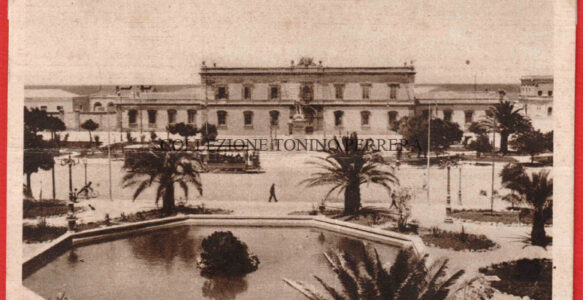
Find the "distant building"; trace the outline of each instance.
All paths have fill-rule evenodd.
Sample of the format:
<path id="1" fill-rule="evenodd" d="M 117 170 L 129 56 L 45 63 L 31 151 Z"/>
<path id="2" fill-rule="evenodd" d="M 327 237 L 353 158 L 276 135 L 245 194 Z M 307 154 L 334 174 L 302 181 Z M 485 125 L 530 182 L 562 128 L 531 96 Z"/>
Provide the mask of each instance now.
<path id="1" fill-rule="evenodd" d="M 545 131 L 552 130 L 553 91 L 553 76 L 523 76 L 521 79 L 521 85 L 520 89 L 519 100 L 522 105 L 524 110 L 524 114 L 531 118 L 534 127 Z"/>
<path id="2" fill-rule="evenodd" d="M 398 67 L 328 67 L 309 58 L 303 58 L 284 67 L 240 68 L 208 66 L 203 62 L 200 71 L 201 85 L 173 85 L 99 86 L 86 96 L 82 105 L 74 108 L 66 123 L 68 130 L 78 130 L 83 122 L 90 119 L 100 124 L 99 130 L 108 130 L 143 132 L 163 132 L 169 124 L 184 122 L 200 127 L 207 121 L 218 126 L 220 136 L 303 136 L 307 135 L 328 136 L 357 132 L 362 135 L 392 135 L 395 122 L 404 116 L 419 114 L 427 115 L 430 108 L 433 116 L 456 122 L 466 131 L 469 124 L 482 118 L 486 109 L 499 101 L 498 91 L 471 91 L 456 89 L 444 89 L 441 85 L 425 86 L 416 92 L 415 83 L 415 68 L 411 64 Z M 61 101 L 74 103 L 71 97 L 63 97 Z"/>

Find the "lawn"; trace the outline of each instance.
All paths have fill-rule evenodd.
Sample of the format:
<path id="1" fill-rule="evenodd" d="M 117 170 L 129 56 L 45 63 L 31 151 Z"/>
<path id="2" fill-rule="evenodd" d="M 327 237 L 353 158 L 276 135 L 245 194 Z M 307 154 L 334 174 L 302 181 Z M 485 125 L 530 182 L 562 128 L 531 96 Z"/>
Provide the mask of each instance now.
<path id="1" fill-rule="evenodd" d="M 23 239 L 25 243 L 33 243 L 49 241 L 57 238 L 67 232 L 67 228 L 47 225 L 43 222 L 35 225 L 23 225 Z"/>
<path id="2" fill-rule="evenodd" d="M 491 223 L 514 224 L 519 223 L 528 224 L 532 224 L 532 212 L 525 212 L 521 213 L 520 211 L 495 211 L 491 214 L 490 210 L 484 209 L 469 209 L 467 210 L 454 210 L 450 215 L 451 217 L 460 219 L 465 220 L 469 220 L 477 222 Z M 547 220 L 547 224 L 552 224 L 552 219 Z"/>
<path id="3" fill-rule="evenodd" d="M 60 216 L 65 215 L 68 211 L 67 202 L 63 200 L 33 200 L 25 199 L 23 202 L 23 217 L 27 219 L 35 219 L 38 217 L 45 217 Z M 79 207 L 75 207 L 75 211 L 78 213 L 83 211 L 86 208 Z"/>

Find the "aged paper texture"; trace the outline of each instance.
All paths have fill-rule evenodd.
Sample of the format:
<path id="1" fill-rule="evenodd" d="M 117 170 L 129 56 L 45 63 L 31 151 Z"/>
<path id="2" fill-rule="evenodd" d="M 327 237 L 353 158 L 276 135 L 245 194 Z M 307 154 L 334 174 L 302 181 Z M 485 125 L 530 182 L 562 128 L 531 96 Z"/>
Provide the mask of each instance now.
<path id="1" fill-rule="evenodd" d="M 8 148 L 8 299 L 526 299 L 567 299 L 572 298 L 573 168 L 575 1 L 527 0 L 464 1 L 460 0 L 288 1 L 112 1 L 13 0 L 9 2 L 10 30 Z"/>

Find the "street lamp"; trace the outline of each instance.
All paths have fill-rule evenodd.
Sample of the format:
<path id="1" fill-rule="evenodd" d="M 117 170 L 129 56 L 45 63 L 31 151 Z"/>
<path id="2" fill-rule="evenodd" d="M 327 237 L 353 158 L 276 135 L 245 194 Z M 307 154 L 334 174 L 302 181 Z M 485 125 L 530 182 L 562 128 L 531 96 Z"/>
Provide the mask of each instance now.
<path id="1" fill-rule="evenodd" d="M 63 166 L 67 165 L 69 168 L 69 192 L 71 193 L 73 192 L 72 175 L 72 166 L 77 165 L 79 162 L 79 160 L 76 160 L 71 157 L 71 153 L 69 153 L 68 156 L 69 157 L 62 160 L 61 161 L 61 166 Z"/>
<path id="2" fill-rule="evenodd" d="M 453 223 L 453 219 L 450 216 L 452 211 L 451 204 L 451 180 L 450 182 L 451 167 L 459 165 L 458 164 L 458 159 L 456 158 L 451 158 L 449 157 L 441 163 L 441 167 L 447 168 L 447 185 L 446 208 L 446 217 L 444 222 L 447 223 Z M 460 188 L 459 195 L 461 200 L 461 190 Z M 461 176 L 460 179 L 461 181 Z"/>
<path id="3" fill-rule="evenodd" d="M 85 157 L 81 160 L 83 161 L 84 169 L 84 186 L 87 186 L 87 169 L 88 161 L 87 157 Z"/>

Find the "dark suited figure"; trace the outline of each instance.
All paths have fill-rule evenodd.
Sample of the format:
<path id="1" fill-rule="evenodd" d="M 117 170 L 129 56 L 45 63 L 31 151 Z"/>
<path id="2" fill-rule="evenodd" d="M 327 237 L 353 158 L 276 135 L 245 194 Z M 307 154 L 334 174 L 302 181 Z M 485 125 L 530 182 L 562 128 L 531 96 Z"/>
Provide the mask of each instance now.
<path id="1" fill-rule="evenodd" d="M 268 202 L 271 202 L 272 199 L 274 199 L 274 202 L 278 202 L 278 201 L 275 194 L 275 184 L 273 183 L 270 189 L 270 194 Z"/>

